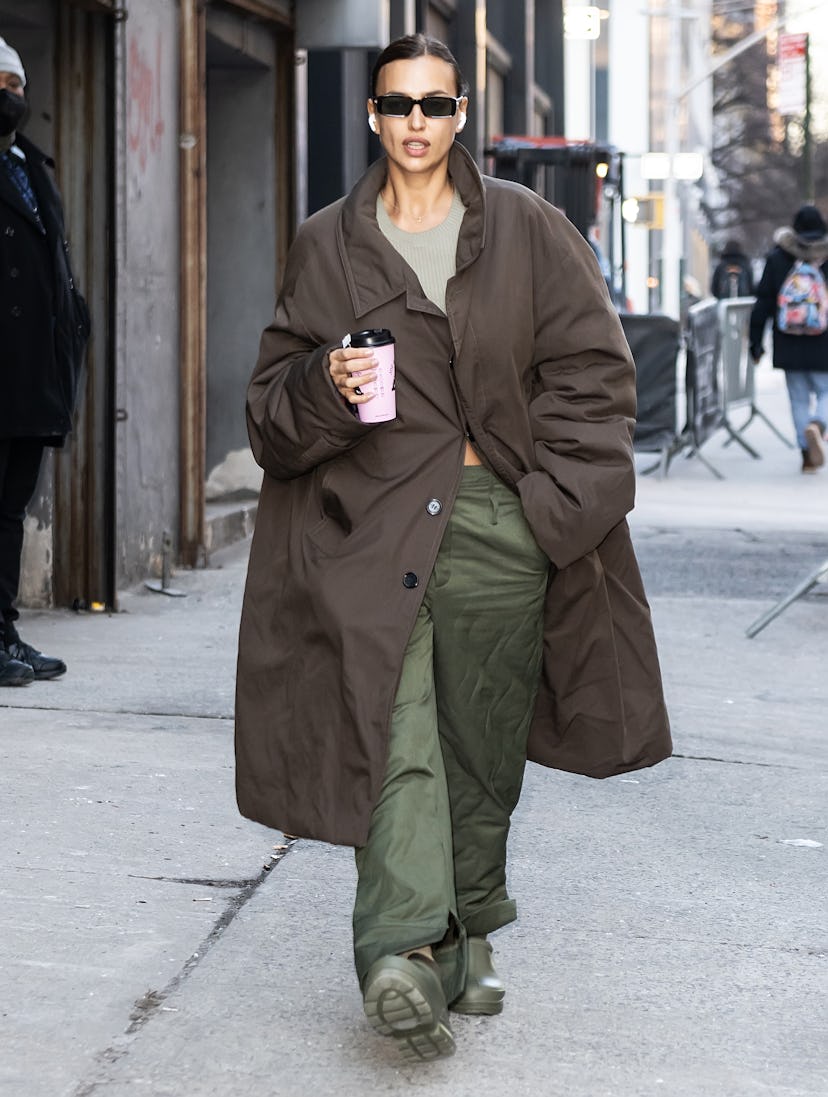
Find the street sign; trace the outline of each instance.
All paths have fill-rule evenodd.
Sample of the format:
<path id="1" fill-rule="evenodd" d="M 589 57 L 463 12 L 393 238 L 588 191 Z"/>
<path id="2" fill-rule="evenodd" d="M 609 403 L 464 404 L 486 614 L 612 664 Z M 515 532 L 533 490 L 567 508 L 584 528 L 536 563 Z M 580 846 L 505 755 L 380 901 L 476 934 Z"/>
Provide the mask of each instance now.
<path id="1" fill-rule="evenodd" d="M 621 210 L 623 219 L 629 223 L 640 225 L 647 228 L 663 229 L 664 223 L 664 196 L 661 192 L 629 197 L 623 201 Z"/>
<path id="2" fill-rule="evenodd" d="M 781 115 L 797 115 L 805 113 L 807 93 L 806 83 L 808 44 L 808 33 L 789 33 L 778 35 L 778 64 L 777 109 Z"/>
<path id="3" fill-rule="evenodd" d="M 646 152 L 641 155 L 640 171 L 642 178 L 650 180 L 666 179 L 670 177 L 671 171 L 671 159 L 669 153 L 659 152 Z"/>
<path id="4" fill-rule="evenodd" d="M 680 152 L 672 155 L 662 152 L 647 152 L 641 154 L 641 161 L 640 172 L 642 178 L 649 180 L 663 180 L 672 177 L 685 180 L 697 180 L 702 176 L 704 167 L 704 159 L 703 154 L 696 152 Z"/>
<path id="5" fill-rule="evenodd" d="M 566 38 L 580 40 L 594 40 L 600 37 L 601 10 L 595 6 L 580 6 L 569 4 L 564 7 L 564 34 Z"/>

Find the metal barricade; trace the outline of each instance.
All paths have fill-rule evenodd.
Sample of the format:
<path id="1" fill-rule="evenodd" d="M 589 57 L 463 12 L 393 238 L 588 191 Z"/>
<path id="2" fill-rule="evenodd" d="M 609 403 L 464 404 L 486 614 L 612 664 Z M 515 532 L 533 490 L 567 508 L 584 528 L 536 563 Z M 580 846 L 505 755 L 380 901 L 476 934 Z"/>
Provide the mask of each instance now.
<path id="1" fill-rule="evenodd" d="M 637 416 L 634 439 L 634 450 L 639 453 L 654 453 L 659 455 L 657 462 L 641 471 L 645 474 L 658 470 L 661 476 L 666 475 L 671 459 L 681 448 L 677 419 L 677 358 L 680 347 L 680 329 L 677 321 L 664 315 L 622 313 L 620 319 L 636 365 Z"/>
<path id="2" fill-rule="evenodd" d="M 718 302 L 713 298 L 707 298 L 688 309 L 687 320 L 685 378 L 687 420 L 684 432 L 689 457 L 695 457 L 719 479 L 725 478 L 700 452 L 702 445 L 722 426 L 725 412 L 724 393 L 721 376 L 721 334 L 719 324 Z"/>
<path id="3" fill-rule="evenodd" d="M 724 445 L 736 440 L 753 458 L 759 459 L 760 455 L 741 435 L 756 418 L 760 418 L 780 440 L 789 447 L 793 445 L 755 404 L 755 365 L 749 353 L 749 329 L 750 317 L 755 298 L 751 297 L 722 299 L 719 303 L 721 382 L 723 398 L 723 416 L 720 425 L 729 433 Z M 730 420 L 731 411 L 740 408 L 748 408 L 748 417 L 738 428 Z"/>
<path id="4" fill-rule="evenodd" d="M 664 477 L 677 453 L 696 458 L 716 477 L 723 480 L 723 474 L 699 451 L 719 429 L 726 431 L 724 446 L 735 440 L 752 458 L 759 459 L 761 454 L 741 436 L 755 418 L 761 419 L 785 446 L 793 445 L 756 405 L 755 366 L 749 351 L 749 324 L 754 298 L 748 297 L 718 300 L 709 297 L 688 308 L 686 329 L 682 335 L 678 322 L 667 316 L 621 314 L 621 321 L 636 363 L 637 377 L 638 417 L 634 442 L 636 453 L 658 453 L 658 462 L 640 471 L 645 474 L 657 471 Z M 735 426 L 731 414 L 742 407 L 749 412 L 743 424 Z M 678 413 L 683 394 L 686 416 L 683 427 L 678 429 Z M 684 372 L 684 394 L 679 391 L 680 364 Z"/>
<path id="5" fill-rule="evenodd" d="M 828 560 L 825 560 L 817 569 L 812 572 L 768 611 L 755 620 L 746 631 L 746 637 L 751 638 L 756 636 L 763 628 L 777 617 L 789 606 L 795 601 L 806 594 L 818 584 L 828 581 Z"/>

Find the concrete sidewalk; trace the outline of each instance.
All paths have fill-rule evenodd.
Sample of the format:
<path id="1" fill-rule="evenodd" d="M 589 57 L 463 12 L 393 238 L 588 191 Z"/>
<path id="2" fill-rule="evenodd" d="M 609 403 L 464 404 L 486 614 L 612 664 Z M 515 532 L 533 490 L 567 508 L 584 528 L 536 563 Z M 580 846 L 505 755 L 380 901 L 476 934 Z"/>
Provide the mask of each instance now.
<path id="1" fill-rule="evenodd" d="M 26 613 L 25 638 L 70 663 L 66 679 L 0 693 L 2 826 L 0 842 L 0 1093 L 5 1097 L 162 1097 L 359 1097 L 417 1091 L 434 1097 L 651 1097 L 824 1097 L 828 1089 L 828 919 L 826 905 L 826 600 L 818 591 L 800 599 L 752 641 L 743 629 L 828 553 L 828 474 L 803 478 L 796 456 L 758 422 L 747 433 L 763 460 L 713 439 L 704 451 L 727 478 L 717 482 L 699 461 L 678 457 L 665 480 L 642 476 L 632 526 L 650 592 L 676 742 L 676 758 L 654 769 L 601 783 L 531 767 L 513 829 L 511 880 L 521 919 L 495 937 L 499 966 L 508 983 L 507 1009 L 499 1019 L 456 1018 L 456 1057 L 416 1069 L 400 1066 L 390 1045 L 367 1029 L 352 971 L 349 922 L 354 873 L 351 851 L 281 836 L 238 818 L 233 797 L 232 712 L 235 641 L 248 542 L 214 553 L 209 570 L 174 575 L 187 597 L 175 600 L 141 588 L 124 594 L 121 614 Z M 775 423 L 791 431 L 781 376 L 760 370 L 759 404 Z"/>

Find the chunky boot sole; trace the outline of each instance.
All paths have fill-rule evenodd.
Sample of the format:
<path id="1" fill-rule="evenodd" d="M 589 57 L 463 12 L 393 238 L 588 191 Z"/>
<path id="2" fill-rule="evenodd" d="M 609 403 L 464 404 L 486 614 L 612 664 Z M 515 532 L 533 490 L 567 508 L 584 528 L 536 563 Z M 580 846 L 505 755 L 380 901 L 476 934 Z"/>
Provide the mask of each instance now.
<path id="1" fill-rule="evenodd" d="M 426 968 L 422 961 L 413 961 L 394 956 L 377 961 L 367 973 L 363 994 L 365 1014 L 372 1027 L 381 1035 L 394 1038 L 404 1059 L 410 1061 L 434 1060 L 454 1054 L 455 1045 L 438 976 Z"/>

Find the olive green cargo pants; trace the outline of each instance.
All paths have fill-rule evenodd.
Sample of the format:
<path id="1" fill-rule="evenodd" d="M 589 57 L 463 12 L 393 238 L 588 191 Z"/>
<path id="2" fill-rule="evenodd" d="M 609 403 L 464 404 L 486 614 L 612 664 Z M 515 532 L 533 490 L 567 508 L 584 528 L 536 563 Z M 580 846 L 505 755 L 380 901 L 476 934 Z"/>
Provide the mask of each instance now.
<path id="1" fill-rule="evenodd" d="M 506 845 L 512 812 L 518 801 L 525 765 L 526 743 L 536 694 L 542 650 L 543 604 L 551 565 L 530 532 L 518 498 L 482 466 L 464 468 L 462 484 L 406 652 L 392 716 L 386 777 L 373 815 L 367 844 L 356 850 L 358 882 L 353 920 L 355 963 L 360 982 L 377 958 L 432 943 L 449 1002 L 461 993 L 465 976 L 465 937 L 487 934 L 516 919 L 516 907 L 506 891 Z"/>

